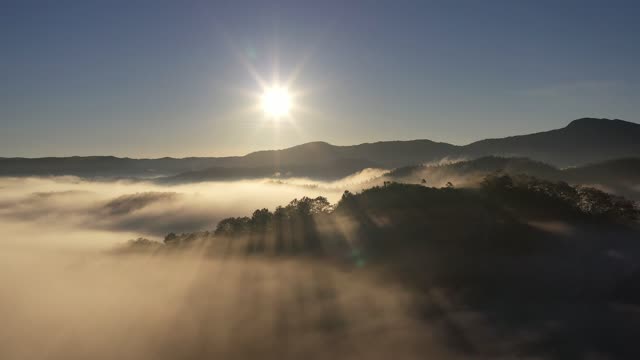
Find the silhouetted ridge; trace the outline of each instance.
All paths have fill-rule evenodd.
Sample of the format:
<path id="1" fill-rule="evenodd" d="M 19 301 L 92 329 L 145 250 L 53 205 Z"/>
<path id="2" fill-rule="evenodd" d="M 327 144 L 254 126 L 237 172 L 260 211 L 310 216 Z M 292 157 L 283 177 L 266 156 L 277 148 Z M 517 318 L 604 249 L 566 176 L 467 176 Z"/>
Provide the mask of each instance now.
<path id="1" fill-rule="evenodd" d="M 424 179 L 425 183 L 438 186 L 450 182 L 457 186 L 476 186 L 483 176 L 498 173 L 513 175 L 525 175 L 534 176 L 545 180 L 562 181 L 577 185 L 601 186 L 614 193 L 636 200 L 640 200 L 640 189 L 636 188 L 640 180 L 640 158 L 623 158 L 588 164 L 583 166 L 560 169 L 544 163 L 524 158 L 507 158 L 490 156 L 471 160 L 439 165 L 426 165 L 403 167 L 392 170 L 384 175 L 387 180 L 415 183 L 419 183 Z"/>
<path id="2" fill-rule="evenodd" d="M 502 156 L 519 156 L 531 158 L 561 167 L 581 165 L 586 163 L 603 161 L 621 157 L 640 156 L 640 125 L 626 121 L 602 119 L 585 118 L 574 121 L 564 128 L 526 135 L 515 136 L 499 139 L 482 140 L 468 145 L 464 147 L 464 153 L 473 156 L 497 155 Z"/>
<path id="3" fill-rule="evenodd" d="M 560 167 L 572 166 L 626 157 L 640 157 L 640 125 L 628 121 L 590 118 L 581 118 L 573 121 L 564 128 L 531 134 L 484 140 L 461 146 L 427 140 L 387 141 L 347 146 L 336 146 L 320 141 L 307 143 L 284 149 L 259 151 L 242 156 L 211 158 L 184 158 L 138 159 L 107 157 L 81 157 L 29 159 L 21 158 L 0 158 L 0 175 L 14 176 L 45 175 L 107 176 L 112 177 L 124 176 L 141 177 L 174 176 L 181 173 L 207 170 L 215 178 L 215 169 L 225 169 L 226 177 L 233 177 L 232 169 L 271 169 L 277 172 L 296 170 L 295 176 L 313 177 L 320 172 L 327 179 L 345 176 L 347 170 L 354 172 L 373 167 L 388 169 L 439 161 L 445 158 L 474 158 L 488 156 L 525 157 Z M 252 171 L 237 170 L 246 174 Z"/>
<path id="4" fill-rule="evenodd" d="M 637 126 L 637 124 L 630 122 L 618 119 L 596 118 L 581 118 L 571 121 L 567 126 L 567 128 L 577 128 L 596 127 L 619 126 Z"/>
<path id="5" fill-rule="evenodd" d="M 424 244 L 451 244 L 453 237 L 464 241 L 466 246 L 496 246 L 495 238 L 478 234 L 509 235 L 502 240 L 509 241 L 491 250 L 500 252 L 502 246 L 513 247 L 511 237 L 519 240 L 518 233 L 525 234 L 530 230 L 525 224 L 530 221 L 566 221 L 572 223 L 633 223 L 640 214 L 635 202 L 592 188 L 544 180 L 528 176 L 512 176 L 504 174 L 487 175 L 476 189 L 460 189 L 450 186 L 439 188 L 385 181 L 384 186 L 374 186 L 356 194 L 346 191 L 338 203 L 332 206 L 325 197 L 295 199 L 285 206 L 279 206 L 272 212 L 267 209 L 256 209 L 251 216 L 234 217 L 221 220 L 213 233 L 207 232 L 207 240 L 214 235 L 222 237 L 249 237 L 251 250 L 255 251 L 255 241 L 264 242 L 260 247 L 264 251 L 282 251 L 286 243 L 292 246 L 286 251 L 314 250 L 340 245 L 336 250 L 343 251 L 350 246 L 359 246 L 365 253 L 385 249 L 379 255 L 386 255 L 388 250 L 406 246 L 421 246 L 414 243 L 401 244 L 400 239 L 414 238 Z M 352 234 L 350 239 L 344 239 L 342 233 L 322 230 L 325 224 L 351 223 L 360 229 Z M 170 233 L 164 241 L 168 246 L 184 243 Z M 193 240 L 199 238 L 193 234 L 183 234 L 182 238 Z M 158 194 L 147 194 L 142 200 Z"/>

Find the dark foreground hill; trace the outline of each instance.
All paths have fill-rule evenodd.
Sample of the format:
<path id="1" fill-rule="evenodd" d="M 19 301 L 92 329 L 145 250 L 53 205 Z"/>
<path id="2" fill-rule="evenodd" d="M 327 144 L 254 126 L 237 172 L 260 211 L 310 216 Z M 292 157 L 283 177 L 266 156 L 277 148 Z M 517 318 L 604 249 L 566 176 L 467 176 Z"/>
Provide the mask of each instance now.
<path id="1" fill-rule="evenodd" d="M 587 118 L 572 121 L 564 128 L 532 134 L 496 139 L 488 139 L 461 146 L 427 140 L 399 141 L 389 141 L 347 146 L 337 146 L 322 142 L 314 142 L 279 150 L 258 151 L 244 156 L 212 158 L 188 158 L 136 159 L 109 157 L 83 157 L 27 159 L 23 158 L 0 158 L 0 175 L 9 176 L 54 175 L 73 175 L 89 177 L 140 177 L 173 176 L 186 172 L 190 173 L 175 180 L 196 181 L 269 176 L 276 173 L 289 176 L 304 177 L 340 178 L 348 173 L 372 167 L 393 168 L 436 161 L 449 157 L 454 158 L 466 157 L 473 158 L 490 155 L 527 157 L 561 167 L 572 166 L 624 157 L 640 157 L 640 125 L 628 121 Z"/>
<path id="2" fill-rule="evenodd" d="M 635 283 L 639 278 L 640 248 L 637 225 L 638 210 L 632 203 L 596 190 L 527 178 L 495 176 L 485 179 L 479 189 L 434 188 L 390 183 L 355 194 L 347 192 L 335 207 L 322 198 L 299 198 L 273 212 L 260 208 L 250 216 L 222 220 L 214 232 L 167 235 L 163 244 L 140 239 L 131 243 L 128 251 L 154 251 L 158 254 L 177 252 L 196 247 L 197 253 L 230 259 L 234 256 L 246 256 L 279 262 L 294 258 L 309 263 L 325 262 L 362 274 L 382 274 L 385 281 L 412 289 L 416 306 L 413 316 L 422 323 L 443 326 L 450 347 L 470 358 L 535 358 L 548 359 L 587 358 L 592 354 L 599 354 L 605 358 L 638 358 L 640 354 L 635 340 L 640 320 L 637 315 L 640 304 L 640 294 Z M 340 329 L 355 325 L 337 311 L 327 325 L 329 333 L 342 334 Z M 341 297 L 331 291 L 318 294 L 319 299 Z M 314 301 L 306 303 L 306 310 L 315 309 Z"/>

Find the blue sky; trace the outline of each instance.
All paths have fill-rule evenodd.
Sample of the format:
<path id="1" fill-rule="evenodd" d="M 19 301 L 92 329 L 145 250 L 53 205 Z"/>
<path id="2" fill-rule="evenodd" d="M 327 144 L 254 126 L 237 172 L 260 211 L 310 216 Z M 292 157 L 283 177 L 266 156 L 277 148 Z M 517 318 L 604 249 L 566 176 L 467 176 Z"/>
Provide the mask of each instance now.
<path id="1" fill-rule="evenodd" d="M 319 139 L 338 145 L 384 140 L 425 138 L 461 144 L 488 137 L 498 137 L 562 127 L 573 119 L 588 116 L 640 120 L 640 40 L 640 3 L 632 1 L 259 1 L 29 1 L 2 1 L 0 8 L 0 156 L 114 155 L 136 157 L 240 155 L 257 149 L 280 148 Z M 296 77 L 290 88 L 299 94 L 291 120 L 275 123 L 255 109 L 260 87 L 250 72 L 251 67 L 270 83 L 278 71 L 281 79 Z"/>

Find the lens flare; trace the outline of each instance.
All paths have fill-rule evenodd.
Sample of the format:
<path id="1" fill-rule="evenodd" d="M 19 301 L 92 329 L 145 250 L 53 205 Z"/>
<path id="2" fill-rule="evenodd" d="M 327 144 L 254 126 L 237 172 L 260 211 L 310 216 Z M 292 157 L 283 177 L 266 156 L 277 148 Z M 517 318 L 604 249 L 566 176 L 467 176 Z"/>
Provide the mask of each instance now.
<path id="1" fill-rule="evenodd" d="M 266 89 L 262 94 L 260 100 L 262 109 L 265 114 L 271 118 L 278 119 L 289 115 L 292 105 L 292 97 L 288 89 L 278 86 L 274 86 Z"/>

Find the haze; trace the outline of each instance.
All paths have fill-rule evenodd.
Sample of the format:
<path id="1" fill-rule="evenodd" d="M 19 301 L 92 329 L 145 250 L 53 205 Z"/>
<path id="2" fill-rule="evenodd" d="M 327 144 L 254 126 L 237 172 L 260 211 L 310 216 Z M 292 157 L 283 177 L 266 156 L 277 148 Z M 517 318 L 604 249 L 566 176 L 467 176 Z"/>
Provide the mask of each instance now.
<path id="1" fill-rule="evenodd" d="M 8 0 L 0 8 L 0 360 L 334 359 L 338 360 L 437 359 L 599 360 L 640 359 L 640 43 L 640 3 L 626 0 L 488 1 L 124 0 Z"/>

